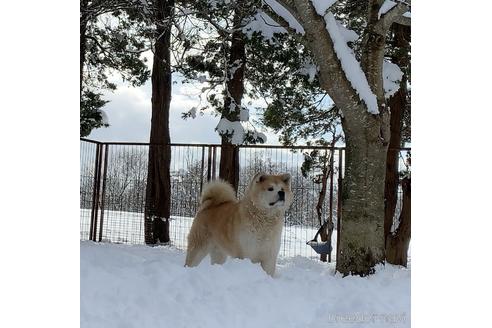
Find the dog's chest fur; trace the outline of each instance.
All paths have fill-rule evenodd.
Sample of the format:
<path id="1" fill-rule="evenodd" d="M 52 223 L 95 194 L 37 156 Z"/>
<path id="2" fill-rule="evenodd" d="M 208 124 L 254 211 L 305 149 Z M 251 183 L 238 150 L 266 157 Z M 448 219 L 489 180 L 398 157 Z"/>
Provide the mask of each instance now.
<path id="1" fill-rule="evenodd" d="M 239 242 L 244 253 L 243 256 L 251 258 L 254 262 L 256 258 L 260 258 L 266 253 L 277 253 L 280 246 L 280 241 L 283 224 L 283 214 L 281 211 L 268 213 L 259 210 L 249 202 L 244 202 L 241 207 L 248 220 L 242 221 L 242 226 L 239 232 Z"/>

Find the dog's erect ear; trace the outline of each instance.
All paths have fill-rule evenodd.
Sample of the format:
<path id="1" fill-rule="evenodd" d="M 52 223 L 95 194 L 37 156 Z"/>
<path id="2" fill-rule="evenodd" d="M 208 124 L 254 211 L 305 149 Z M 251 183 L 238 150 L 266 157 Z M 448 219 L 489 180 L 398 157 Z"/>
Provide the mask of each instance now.
<path id="1" fill-rule="evenodd" d="M 285 184 L 290 185 L 291 179 L 291 175 L 288 173 L 284 174 L 281 175 L 282 180 Z"/>
<path id="2" fill-rule="evenodd" d="M 254 176 L 253 180 L 254 182 L 259 183 L 263 182 L 265 179 L 265 174 L 263 173 L 258 173 Z"/>

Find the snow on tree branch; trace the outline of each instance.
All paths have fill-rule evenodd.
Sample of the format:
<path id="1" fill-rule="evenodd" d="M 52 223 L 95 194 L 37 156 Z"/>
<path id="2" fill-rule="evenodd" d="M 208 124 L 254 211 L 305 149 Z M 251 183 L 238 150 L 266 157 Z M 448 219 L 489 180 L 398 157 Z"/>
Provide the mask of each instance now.
<path id="1" fill-rule="evenodd" d="M 339 24 L 331 12 L 325 15 L 326 28 L 333 42 L 335 51 L 347 78 L 359 96 L 361 100 L 363 100 L 367 107 L 368 112 L 374 114 L 378 114 L 379 112 L 376 95 L 372 92 L 366 77 L 352 50 L 348 47 L 346 37 L 340 29 Z"/>
<path id="2" fill-rule="evenodd" d="M 311 0 L 312 3 L 316 11 L 319 15 L 323 17 L 326 15 L 329 8 L 339 0 Z"/>
<path id="3" fill-rule="evenodd" d="M 402 25 L 410 26 L 410 4 L 406 2 L 402 1 L 397 2 L 389 0 L 386 0 L 382 5 L 378 13 L 378 17 L 379 21 L 375 24 L 374 30 L 383 36 L 394 22 Z"/>
<path id="4" fill-rule="evenodd" d="M 289 27 L 293 29 L 296 33 L 304 35 L 305 33 L 304 29 L 294 15 L 292 11 L 288 10 L 288 8 L 284 5 L 280 4 L 275 0 L 264 0 L 265 3 L 279 16 L 285 21 L 288 23 Z"/>
<path id="5" fill-rule="evenodd" d="M 398 4 L 394 1 L 389 0 L 385 0 L 385 1 L 381 6 L 378 13 L 378 19 L 382 18 L 381 17 L 381 15 L 385 14 L 392 8 Z"/>
<path id="6" fill-rule="evenodd" d="M 271 43 L 275 33 L 287 33 L 287 30 L 279 24 L 264 12 L 259 10 L 254 16 L 249 18 L 249 22 L 242 28 L 242 32 L 249 38 L 251 38 L 254 32 L 258 32 L 267 40 Z"/>
<path id="7" fill-rule="evenodd" d="M 221 118 L 215 130 L 221 135 L 228 136 L 232 144 L 237 145 L 243 144 L 246 140 L 251 141 L 255 141 L 266 142 L 267 138 L 265 134 L 248 128 L 245 123 L 239 121 L 235 121 L 231 122 L 226 118 Z"/>
<path id="8" fill-rule="evenodd" d="M 383 86 L 385 93 L 385 98 L 389 98 L 397 92 L 400 87 L 400 83 L 403 76 L 403 73 L 399 67 L 395 64 L 388 61 L 383 61 Z"/>

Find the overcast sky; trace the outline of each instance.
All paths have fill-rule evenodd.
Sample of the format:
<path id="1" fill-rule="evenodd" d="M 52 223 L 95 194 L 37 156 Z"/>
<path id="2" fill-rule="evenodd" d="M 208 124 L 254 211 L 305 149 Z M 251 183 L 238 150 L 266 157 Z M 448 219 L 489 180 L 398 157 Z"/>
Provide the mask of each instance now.
<path id="1" fill-rule="evenodd" d="M 150 134 L 151 110 L 151 84 L 149 80 L 144 86 L 137 88 L 132 87 L 120 82 L 114 93 L 108 93 L 105 98 L 111 101 L 103 109 L 108 117 L 110 127 L 93 130 L 88 138 L 101 141 L 113 141 L 148 142 Z M 187 84 L 182 85 L 179 80 L 173 87 L 170 116 L 170 125 L 171 141 L 175 143 L 220 143 L 220 138 L 214 130 L 220 119 L 209 112 L 198 116 L 194 119 L 189 118 L 185 121 L 181 117 L 182 113 L 199 104 L 200 87 Z M 258 129 L 267 135 L 267 144 L 278 144 L 278 138 L 274 133 Z"/>

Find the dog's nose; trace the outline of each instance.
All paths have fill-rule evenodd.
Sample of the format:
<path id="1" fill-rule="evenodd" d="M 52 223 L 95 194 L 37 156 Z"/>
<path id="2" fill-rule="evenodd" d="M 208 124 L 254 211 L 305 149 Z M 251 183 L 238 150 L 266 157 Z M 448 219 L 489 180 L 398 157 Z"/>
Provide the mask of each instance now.
<path id="1" fill-rule="evenodd" d="M 280 191 L 278 192 L 279 198 L 279 199 L 283 201 L 284 199 L 285 201 L 285 193 L 284 191 Z"/>

